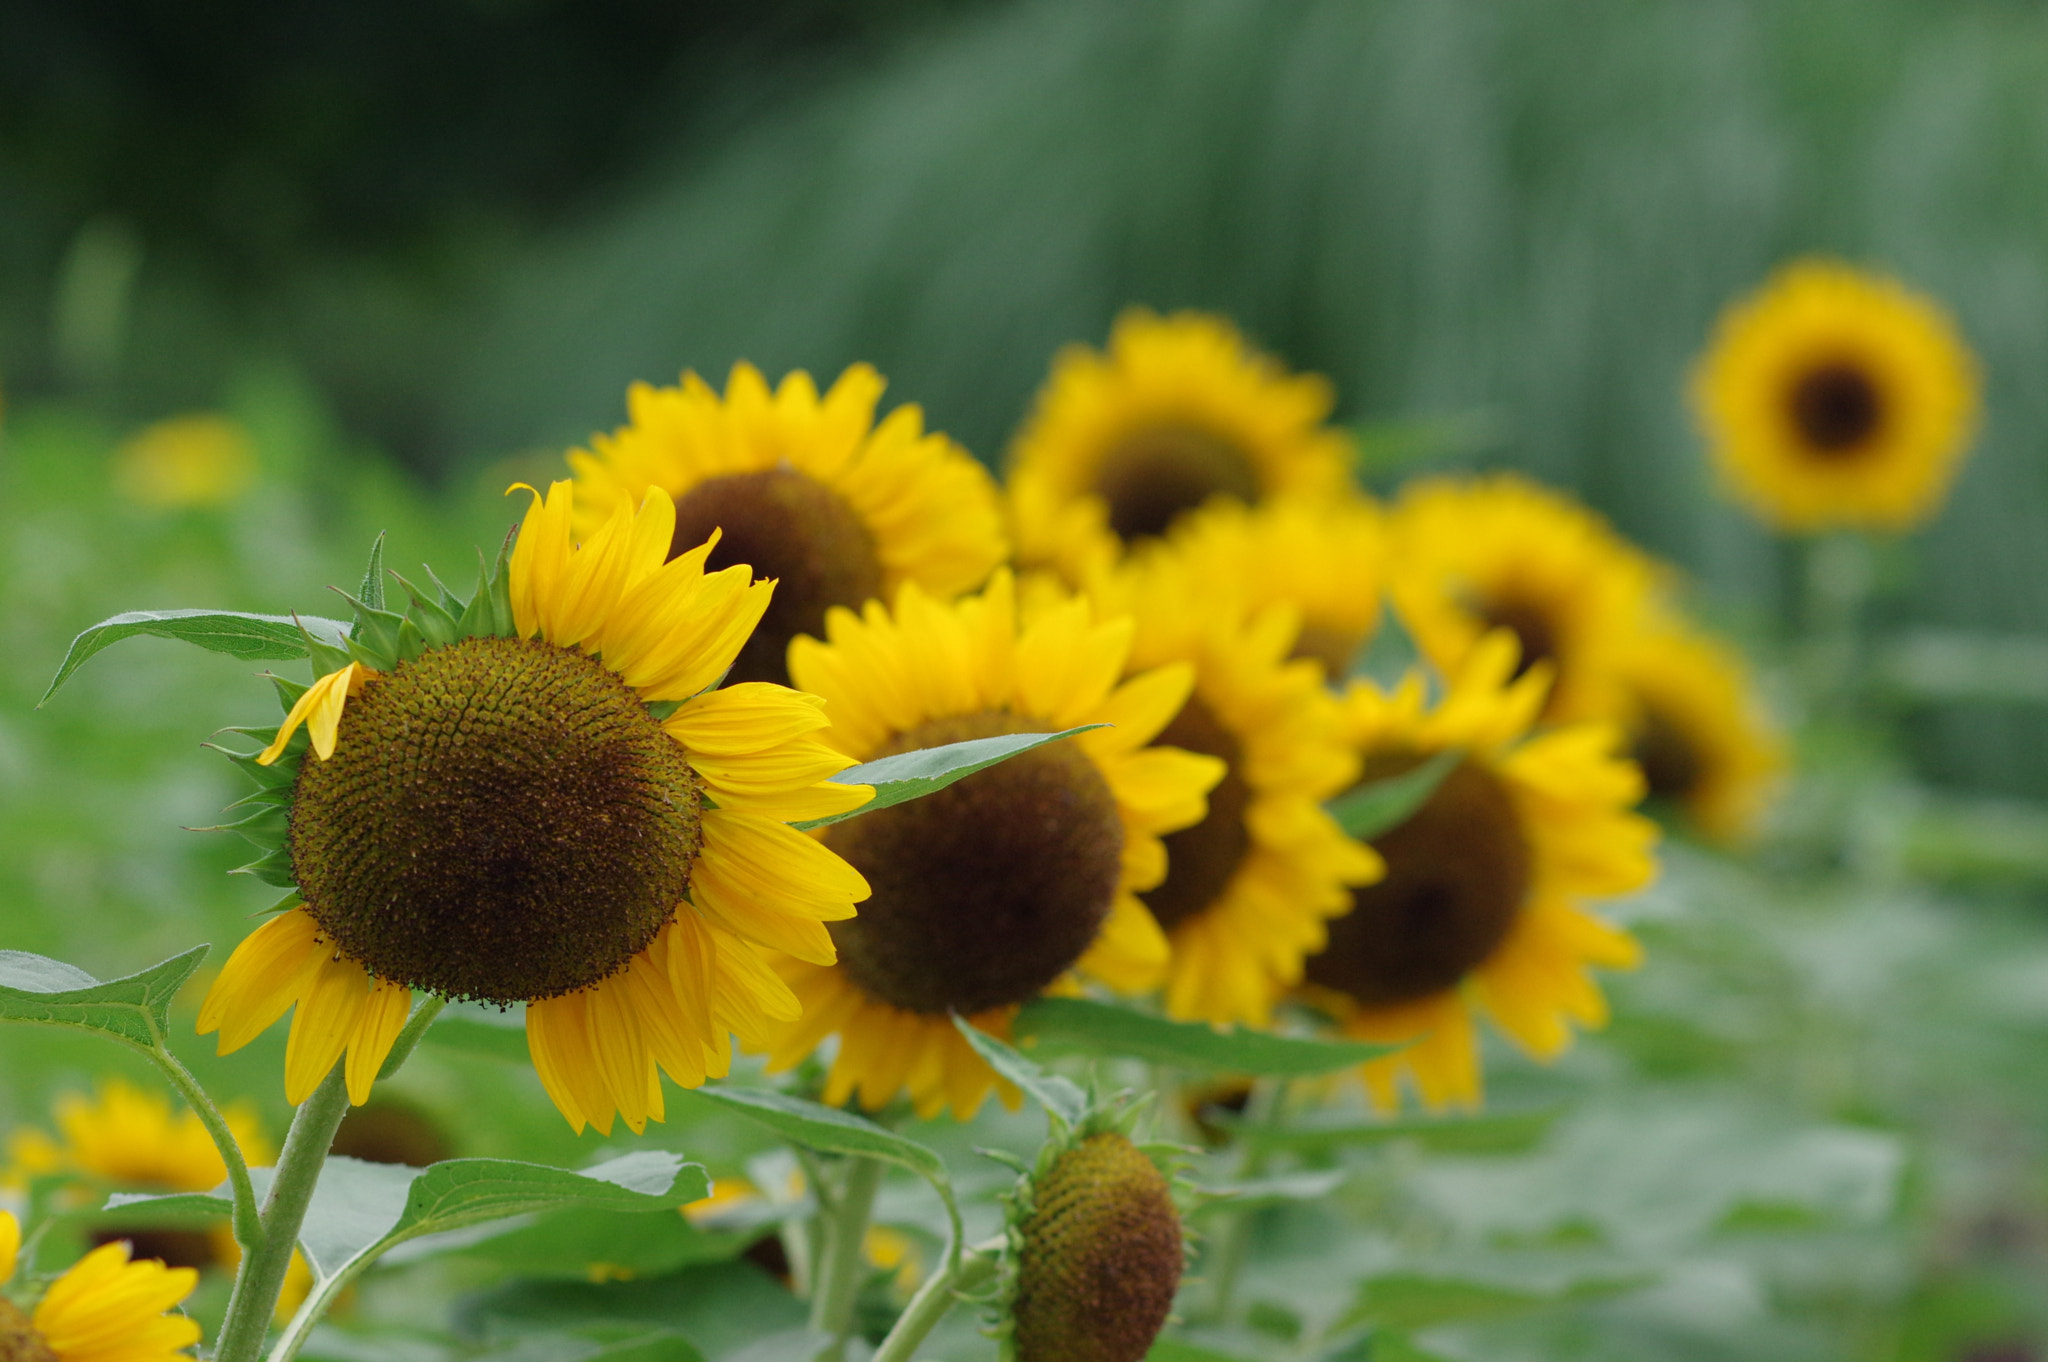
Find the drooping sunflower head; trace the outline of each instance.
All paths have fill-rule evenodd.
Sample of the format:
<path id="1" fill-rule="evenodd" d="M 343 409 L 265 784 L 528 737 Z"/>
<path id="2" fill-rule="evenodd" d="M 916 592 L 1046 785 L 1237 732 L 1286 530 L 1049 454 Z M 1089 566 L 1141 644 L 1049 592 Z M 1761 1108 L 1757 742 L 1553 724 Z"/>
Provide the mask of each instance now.
<path id="1" fill-rule="evenodd" d="M 1334 406 L 1330 385 L 1319 376 L 1290 374 L 1277 362 L 1250 350 L 1233 326 L 1222 318 L 1188 311 L 1163 318 L 1135 308 L 1118 319 L 1106 354 L 1078 345 L 1063 350 L 1010 454 L 1012 505 L 1020 562 L 1028 568 L 1050 567 L 1073 585 L 1129 544 L 1164 535 L 1182 515 L 1216 498 L 1254 504 L 1279 494 L 1334 495 L 1346 487 L 1349 449 L 1342 435 L 1323 424 Z"/>
<path id="2" fill-rule="evenodd" d="M 1515 635 L 1522 672 L 1546 665 L 1553 682 L 1544 718 L 1560 722 L 1619 714 L 1618 658 L 1644 627 L 1658 573 L 1647 557 L 1620 538 L 1601 518 L 1574 501 L 1512 474 L 1475 479 L 1430 478 L 1409 485 L 1395 508 L 1391 525 L 1390 592 L 1397 611 L 1424 656 L 1441 671 L 1456 672 L 1486 633 L 1503 628 Z"/>
<path id="3" fill-rule="evenodd" d="M 1006 1362 L 1137 1362 L 1146 1356 L 1169 1315 L 1186 1262 L 1187 1244 L 1174 1176 L 1180 1167 L 1175 1148 L 1135 1143 L 1132 1135 L 1143 1104 L 1094 1098 L 1073 1128 L 1057 1122 L 1034 1165 L 1005 1196 L 1008 1246 L 996 1329 Z"/>
<path id="4" fill-rule="evenodd" d="M 1157 884 L 1166 867 L 1159 836 L 1198 820 L 1222 766 L 1210 758 L 1149 744 L 1189 693 L 1190 668 L 1166 665 L 1122 682 L 1130 623 L 1099 618 L 1083 600 L 1060 599 L 1021 621 L 1010 576 L 1000 571 L 983 593 L 947 605 L 906 584 L 891 606 L 832 612 L 825 642 L 801 638 L 790 651 L 797 683 L 825 698 L 832 723 L 824 738 L 858 760 L 978 738 L 1110 724 L 980 771 L 929 797 L 827 827 L 823 842 L 860 872 L 874 891 L 857 919 L 832 924 L 840 959 L 836 968 L 786 961 L 785 973 L 805 1004 L 805 1015 L 773 1047 L 777 1067 L 796 1064 L 834 1031 L 842 1037 L 825 1096 L 836 1104 L 857 1091 L 867 1107 L 879 1107 L 905 1088 L 926 1115 L 948 1105 L 964 1120 L 983 1102 L 996 1077 L 949 1021 L 955 1011 L 991 1032 L 1005 1033 L 1017 1007 L 1079 970 L 1130 992 L 1156 985 L 1167 951 L 1137 894 Z"/>
<path id="5" fill-rule="evenodd" d="M 1370 882 L 1381 869 L 1371 850 L 1346 836 L 1322 805 L 1353 782 L 1358 762 L 1339 734 L 1337 706 L 1324 686 L 1319 662 L 1295 656 L 1300 611 L 1281 601 L 1249 613 L 1201 587 L 1205 566 L 1177 543 L 1098 576 L 1090 591 L 1101 611 L 1133 620 L 1130 669 L 1179 664 L 1192 670 L 1194 686 L 1160 733 L 1159 741 L 1213 757 L 1225 770 L 1200 821 L 1166 836 L 1164 873 L 1141 897 L 1173 946 L 1166 984 L 1166 1008 L 1174 1017 L 1261 1024 L 1282 993 L 1299 979 L 1303 954 L 1321 947 L 1325 921 L 1349 905 L 1349 886 Z"/>
<path id="6" fill-rule="evenodd" d="M 852 365 L 821 397 L 807 373 L 793 371 L 772 391 L 758 370 L 742 362 L 733 369 L 723 398 L 692 372 L 673 389 L 637 384 L 629 391 L 630 423 L 572 453 L 583 529 L 594 529 L 620 505 L 636 506 L 652 487 L 672 498 L 676 515 L 671 557 L 722 533 L 705 565 L 712 572 L 745 563 L 757 578 L 777 581 L 773 600 L 733 665 L 731 680 L 787 682 L 786 651 L 791 637 L 821 634 L 826 610 L 890 596 L 906 580 L 943 599 L 977 586 L 1007 554 L 997 494 L 983 467 L 944 435 L 924 432 L 920 408 L 901 405 L 877 423 L 874 416 L 885 382 L 869 365 Z"/>
<path id="7" fill-rule="evenodd" d="M 1631 754 L 1644 773 L 1649 799 L 1674 811 L 1701 834 L 1723 843 L 1739 842 L 1753 832 L 1770 799 L 1785 762 L 1782 740 L 1760 711 L 1751 676 L 1741 657 L 1729 646 L 1674 617 L 1664 616 L 1622 656 L 1621 675 L 1628 702 L 1627 725 Z"/>
<path id="8" fill-rule="evenodd" d="M 1653 874 L 1654 825 L 1630 810 L 1643 794 L 1639 770 L 1612 754 L 1621 734 L 1606 723 L 1590 722 L 1530 734 L 1543 703 L 1543 675 L 1516 676 L 1515 640 L 1503 629 L 1483 638 L 1432 705 L 1423 676 L 1412 675 L 1390 695 L 1359 681 L 1346 692 L 1343 721 L 1369 781 L 1398 775 L 1446 750 L 1463 754 L 1426 802 L 1402 823 L 1373 840 L 1387 867 L 1384 879 L 1353 891 L 1350 911 L 1330 924 L 1328 946 L 1306 963 L 1307 997 L 1361 1039 L 1416 1042 L 1363 1068 L 1369 1089 L 1382 1107 L 1398 1107 L 1400 1076 L 1408 1073 L 1428 1106 L 1475 1105 L 1481 1093 L 1474 1013 L 1482 1009 L 1524 1050 L 1546 1060 L 1567 1048 L 1571 1021 L 1593 1027 L 1605 1022 L 1605 1004 L 1587 966 L 1626 966 L 1637 958 L 1634 940 L 1586 912 L 1584 899 L 1636 890 Z"/>
<path id="9" fill-rule="evenodd" d="M 528 512 L 515 547 L 468 600 L 415 590 L 405 616 L 361 604 L 347 649 L 316 643 L 316 660 L 334 666 L 308 689 L 280 683 L 291 710 L 264 752 L 238 759 L 262 784 L 242 830 L 267 851 L 251 869 L 294 891 L 275 916 L 240 946 L 207 998 L 200 1024 L 233 1050 L 297 1004 L 287 1062 L 287 1097 L 299 1102 L 345 1052 L 350 1097 L 360 1104 L 407 1014 L 411 991 L 527 1008 L 528 1036 L 540 1076 L 571 1123 L 609 1129 L 615 1111 L 637 1129 L 662 1113 L 656 1067 L 692 1086 L 729 1063 L 728 1031 L 751 1035 L 796 1005 L 754 953 L 763 944 L 828 962 L 834 951 L 822 921 L 847 916 L 866 890 L 857 873 L 787 822 L 846 812 L 868 793 L 827 779 L 851 763 L 810 736 L 826 724 L 816 699 L 760 682 L 712 690 L 763 613 L 771 590 L 742 567 L 706 571 L 716 538 L 671 557 L 676 505 L 662 493 L 615 514 L 580 546 L 573 541 L 574 489 L 560 482 Z"/>
<path id="10" fill-rule="evenodd" d="M 1940 305 L 1885 276 L 1868 274 L 1836 261 L 1807 258 L 1785 267 L 1758 293 L 1728 308 L 1693 377 L 1692 398 L 1722 475 L 1734 492 L 1767 520 L 1792 531 L 1809 531 L 1841 526 L 1897 531 L 1911 527 L 1937 511 L 1976 425 L 1979 382 L 1974 359 Z"/>
<path id="11" fill-rule="evenodd" d="M 201 1340 L 197 1322 L 172 1312 L 195 1288 L 199 1275 L 190 1268 L 167 1267 L 157 1260 L 130 1261 L 129 1245 L 119 1241 L 96 1248 L 60 1276 L 34 1301 L 0 1293 L 0 1358 L 8 1362 L 182 1362 L 190 1356 L 184 1351 Z M 0 1289 L 14 1277 L 21 1243 L 20 1226 L 12 1214 L 0 1210 Z"/>

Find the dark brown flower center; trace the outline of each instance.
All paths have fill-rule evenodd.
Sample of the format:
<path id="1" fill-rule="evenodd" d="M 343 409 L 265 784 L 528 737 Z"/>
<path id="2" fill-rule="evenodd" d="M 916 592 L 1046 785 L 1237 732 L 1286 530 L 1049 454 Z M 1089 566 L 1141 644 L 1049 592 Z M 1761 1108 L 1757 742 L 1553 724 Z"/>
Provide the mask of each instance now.
<path id="1" fill-rule="evenodd" d="M 1454 768 L 1420 810 L 1372 843 L 1386 861 L 1386 876 L 1378 883 L 1353 890 L 1353 911 L 1330 923 L 1328 947 L 1306 963 L 1307 978 L 1372 1007 L 1408 1001 L 1448 990 L 1494 953 L 1512 929 L 1529 892 L 1532 864 L 1530 848 L 1511 797 L 1495 776 L 1467 761 Z M 1368 760 L 1365 780 L 1380 780 L 1413 768 L 1420 758 L 1404 756 Z"/>
<path id="2" fill-rule="evenodd" d="M 0 1297 L 0 1362 L 61 1362 L 41 1334 L 35 1330 L 28 1317 L 8 1300 Z"/>
<path id="3" fill-rule="evenodd" d="M 685 894 L 699 839 L 700 788 L 680 748 L 620 678 L 587 656 L 538 641 L 482 636 L 429 651 L 368 684 L 345 708 L 334 756 L 324 761 L 307 753 L 296 782 L 289 841 L 293 870 L 309 911 L 338 950 L 382 978 L 445 995 L 506 1003 L 565 995 L 612 975 L 652 941 Z"/>
<path id="4" fill-rule="evenodd" d="M 1180 514 L 1200 506 L 1212 496 L 1222 495 L 1254 503 L 1262 491 L 1255 468 L 1241 448 L 1212 432 L 1189 424 L 1144 425 L 1127 432 L 1104 456 L 1096 474 L 1094 490 L 1107 502 L 1110 527 L 1124 542 L 1163 535 Z"/>
<path id="5" fill-rule="evenodd" d="M 203 1230 L 164 1227 L 131 1229 L 103 1227 L 92 1232 L 90 1238 L 94 1247 L 121 1241 L 129 1242 L 131 1260 L 157 1260 L 172 1268 L 205 1269 L 222 1263 L 213 1238 Z"/>
<path id="6" fill-rule="evenodd" d="M 1227 768 L 1223 779 L 1209 792 L 1206 816 L 1198 823 L 1163 837 L 1168 856 L 1168 876 L 1156 887 L 1141 896 L 1163 929 L 1169 931 L 1214 904 L 1222 895 L 1252 845 L 1245 815 L 1252 795 L 1242 773 L 1243 755 L 1240 743 L 1201 699 L 1192 697 L 1153 742 L 1157 745 L 1177 747 L 1223 759 Z"/>
<path id="7" fill-rule="evenodd" d="M 971 1013 L 1028 1000 L 1070 968 L 1091 945 L 1109 911 L 1120 879 L 1124 832 L 1115 798 L 1102 774 L 1077 745 L 1062 740 L 969 776 L 933 795 L 831 826 L 826 843 L 862 873 L 873 891 L 856 918 L 828 924 L 849 977 L 870 995 L 900 1008 L 923 1014 Z M 986 712 L 932 721 L 903 734 L 878 756 L 1008 733 L 1046 731 L 1046 724 L 1006 712 Z"/>
<path id="8" fill-rule="evenodd" d="M 1323 666 L 1326 677 L 1335 682 L 1349 676 L 1358 651 L 1364 641 L 1364 636 L 1360 631 L 1309 621 L 1304 623 L 1290 656 L 1315 660 Z"/>
<path id="9" fill-rule="evenodd" d="M 329 1153 L 375 1163 L 425 1167 L 453 1156 L 447 1136 L 427 1114 L 406 1101 L 379 1096 L 365 1105 L 350 1107 L 337 1131 Z"/>
<path id="10" fill-rule="evenodd" d="M 1478 613 L 1487 629 L 1507 629 L 1515 635 L 1521 653 L 1512 677 L 1519 678 L 1539 662 L 1548 661 L 1558 665 L 1560 641 L 1550 612 L 1533 603 L 1508 596 L 1481 606 Z"/>
<path id="11" fill-rule="evenodd" d="M 1145 1154 L 1119 1133 L 1101 1133 L 1085 1138 L 1059 1158 L 1033 1188 L 1033 1210 L 1020 1227 L 1017 1289 L 1012 1309 L 1017 1362 L 1139 1362 L 1147 1355 L 1170 1311 L 1184 1264 L 1182 1225 L 1166 1178 Z"/>
<path id="12" fill-rule="evenodd" d="M 1650 797 L 1681 802 L 1695 792 L 1705 776 L 1704 755 L 1692 737 L 1663 710 L 1645 705 L 1631 754 L 1642 770 Z"/>
<path id="13" fill-rule="evenodd" d="M 873 534 L 845 498 L 819 480 L 786 466 L 711 478 L 678 495 L 671 558 L 702 544 L 716 528 L 724 533 L 706 563 L 711 571 L 745 563 L 757 578 L 777 579 L 771 605 L 729 672 L 728 682 L 763 681 L 787 684 L 786 654 L 789 641 L 800 633 L 822 637 L 826 610 L 834 604 L 856 609 L 883 590 L 883 570 Z"/>
<path id="14" fill-rule="evenodd" d="M 1794 381 L 1787 396 L 1790 417 L 1812 454 L 1829 461 L 1853 456 L 1877 433 L 1884 416 L 1882 395 L 1868 371 L 1851 361 L 1832 361 L 1805 371 Z"/>

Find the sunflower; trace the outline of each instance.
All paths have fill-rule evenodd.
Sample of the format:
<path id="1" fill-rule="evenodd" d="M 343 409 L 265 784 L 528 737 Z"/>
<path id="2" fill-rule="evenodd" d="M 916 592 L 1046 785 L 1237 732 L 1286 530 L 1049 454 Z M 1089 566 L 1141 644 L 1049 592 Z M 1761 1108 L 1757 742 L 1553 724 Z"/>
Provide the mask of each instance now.
<path id="1" fill-rule="evenodd" d="M 1308 961 L 1306 996 L 1356 1037 L 1378 1041 L 1418 1040 L 1395 1055 L 1365 1064 L 1363 1074 L 1377 1106 L 1398 1107 L 1398 1079 L 1405 1070 L 1429 1107 L 1477 1105 L 1482 1091 L 1474 1015 L 1482 1009 L 1524 1050 L 1544 1060 L 1569 1047 L 1571 1020 L 1593 1028 L 1605 1023 L 1605 1004 L 1587 966 L 1627 967 L 1639 957 L 1634 938 L 1584 911 L 1582 899 L 1637 890 L 1653 876 L 1654 823 L 1630 811 L 1644 790 L 1635 765 L 1610 754 L 1620 736 L 1608 723 L 1587 722 L 1529 735 L 1543 701 L 1547 668 L 1516 676 L 1516 642 L 1502 629 L 1486 636 L 1452 675 L 1439 703 L 1428 705 L 1423 677 L 1413 673 L 1389 696 L 1366 682 L 1354 682 L 1343 701 L 1346 735 L 1363 756 L 1365 779 L 1385 779 L 1448 749 L 1464 754 L 1422 808 L 1374 842 L 1388 866 L 1384 880 L 1355 892 L 1351 911 L 1330 925 L 1328 948 Z"/>
<path id="2" fill-rule="evenodd" d="M 1781 740 L 1758 710 L 1748 671 L 1736 651 L 1676 618 L 1664 616 L 1643 633 L 1622 656 L 1620 669 L 1633 757 L 1642 770 L 1651 800 L 1668 803 L 1705 836 L 1724 843 L 1739 842 L 1753 830 L 1785 762 Z"/>
<path id="3" fill-rule="evenodd" d="M 130 1261 L 128 1245 L 117 1242 L 96 1248 L 56 1279 L 28 1311 L 0 1294 L 0 1358 L 22 1362 L 169 1362 L 190 1357 L 184 1350 L 200 1341 L 199 1325 L 185 1316 L 169 1314 L 197 1285 L 197 1273 L 189 1268 L 170 1268 L 157 1261 Z M 14 1278 L 21 1243 L 20 1226 L 11 1214 L 0 1210 L 0 1286 Z"/>
<path id="4" fill-rule="evenodd" d="M 1384 515 L 1372 500 L 1353 494 L 1327 500 L 1283 497 L 1254 508 L 1231 502 L 1214 502 L 1182 518 L 1167 540 L 1192 567 L 1195 589 L 1205 601 L 1235 600 L 1247 613 L 1282 603 L 1299 611 L 1301 624 L 1292 655 L 1319 660 L 1330 678 L 1344 679 L 1378 624 L 1386 561 Z"/>
<path id="5" fill-rule="evenodd" d="M 875 889 L 860 918 L 832 925 L 842 955 L 837 968 L 795 959 L 784 966 L 805 1013 L 772 1047 L 771 1068 L 790 1068 L 835 1032 L 841 1036 L 824 1097 L 836 1105 L 855 1093 L 872 1110 L 907 1088 L 921 1114 L 973 1115 L 997 1079 L 949 1020 L 956 1012 L 992 1034 L 1006 1035 L 1018 1006 L 1081 971 L 1127 993 L 1155 987 L 1166 962 L 1167 945 L 1136 894 L 1157 885 L 1167 870 L 1160 835 L 1200 820 L 1206 793 L 1224 773 L 1216 760 L 1149 743 L 1186 700 L 1193 677 L 1187 664 L 1161 666 L 1121 682 L 1132 624 L 1098 618 L 1083 599 L 1056 599 L 1020 623 L 1012 577 L 1000 571 L 984 592 L 948 606 L 906 583 L 889 609 L 879 602 L 828 616 L 826 642 L 800 638 L 791 648 L 791 670 L 801 686 L 826 698 L 832 723 L 824 738 L 859 759 L 1010 733 L 1046 732 L 1095 723 L 1112 725 L 1033 750 L 920 800 L 828 827 L 823 840 L 862 872 Z"/>
<path id="6" fill-rule="evenodd" d="M 412 991 L 524 1008 L 529 1047 L 542 1083 L 573 1127 L 609 1131 L 616 1112 L 637 1132 L 664 1111 L 657 1067 L 687 1087 L 727 1070 L 732 1030 L 749 1037 L 796 1014 L 796 1001 L 756 951 L 765 945 L 823 965 L 836 953 L 823 921 L 847 917 L 868 891 L 857 872 L 788 822 L 848 812 L 872 793 L 827 781 L 850 762 L 810 736 L 826 725 L 817 699 L 762 682 L 711 690 L 767 607 L 771 583 L 752 583 L 745 567 L 704 571 L 716 538 L 672 559 L 675 502 L 651 493 L 636 513 L 624 505 L 579 547 L 573 541 L 574 487 L 562 481 L 530 507 L 513 550 L 468 603 L 416 593 L 408 617 L 363 609 L 349 660 L 302 691 L 264 752 L 241 760 L 264 783 L 250 835 L 272 849 L 251 869 L 294 888 L 282 909 L 237 948 L 201 1006 L 200 1031 L 219 1031 L 223 1051 L 240 1048 L 296 1004 L 286 1056 L 286 1097 L 300 1103 L 343 1056 L 350 1101 L 362 1104 L 407 1015 Z"/>
<path id="7" fill-rule="evenodd" d="M 238 499 L 254 481 L 257 470 L 254 442 L 245 427 L 228 417 L 209 413 L 196 413 L 160 420 L 128 439 L 116 453 L 112 472 L 115 489 L 129 500 L 143 506 L 165 509 L 226 506 Z"/>
<path id="8" fill-rule="evenodd" d="M 1547 661 L 1555 672 L 1545 719 L 1560 722 L 1616 715 L 1621 703 L 1615 672 L 1619 656 L 1644 628 L 1658 574 L 1648 558 L 1621 539 L 1600 517 L 1576 502 L 1513 474 L 1473 479 L 1428 479 L 1408 485 L 1392 514 L 1390 593 L 1399 616 L 1424 656 L 1441 672 L 1456 672 L 1487 631 L 1504 627 L 1516 636 L 1523 671 Z"/>
<path id="9" fill-rule="evenodd" d="M 874 418 L 885 380 L 869 365 L 852 365 L 821 398 L 808 373 L 793 371 L 772 392 L 759 370 L 742 362 L 732 370 L 723 399 L 692 372 L 671 389 L 636 383 L 629 392 L 630 423 L 569 456 L 579 487 L 581 528 L 592 531 L 619 506 L 634 507 L 652 486 L 675 500 L 674 556 L 703 542 L 715 528 L 724 533 L 706 565 L 712 571 L 743 563 L 779 584 L 774 599 L 733 666 L 731 680 L 787 683 L 786 646 L 798 634 L 820 635 L 826 610 L 888 596 L 907 580 L 944 599 L 977 587 L 1008 554 L 996 489 L 983 467 L 944 435 L 924 432 L 918 406 L 898 406 L 877 425 Z"/>
<path id="10" fill-rule="evenodd" d="M 1293 657 L 1300 613 L 1284 603 L 1247 614 L 1203 590 L 1202 565 L 1185 552 L 1155 551 L 1097 578 L 1090 591 L 1104 615 L 1128 615 L 1136 626 L 1127 666 L 1131 671 L 1178 663 L 1193 668 L 1194 685 L 1157 740 L 1219 759 L 1227 772 L 1211 794 L 1203 820 L 1166 837 L 1166 874 L 1140 896 L 1172 943 L 1164 1001 L 1172 1017 L 1263 1024 L 1280 995 L 1299 979 L 1303 956 L 1323 946 L 1325 921 L 1346 909 L 1349 887 L 1371 882 L 1382 870 L 1374 852 L 1344 834 L 1322 806 L 1356 779 L 1358 761 L 1341 739 L 1336 708 L 1317 662 Z"/>
<path id="11" fill-rule="evenodd" d="M 1758 293 L 1728 308 L 1692 379 L 1692 398 L 1722 475 L 1735 494 L 1767 519 L 1788 530 L 1807 531 L 1839 526 L 1903 531 L 1937 511 L 1976 426 L 1979 382 L 1975 361 L 1940 305 L 1887 277 L 1868 274 L 1836 261 L 1807 258 L 1785 267 Z"/>
<path id="12" fill-rule="evenodd" d="M 1165 318 L 1134 308 L 1116 321 L 1107 355 L 1078 344 L 1062 350 L 1010 455 L 1010 487 L 1019 561 L 1028 568 L 1051 568 L 1075 586 L 1133 542 L 1165 534 L 1181 515 L 1217 497 L 1255 503 L 1278 494 L 1333 496 L 1346 489 L 1351 451 L 1343 434 L 1324 425 L 1334 404 L 1332 388 L 1321 376 L 1289 374 L 1277 361 L 1252 351 L 1224 318 L 1188 311 Z"/>

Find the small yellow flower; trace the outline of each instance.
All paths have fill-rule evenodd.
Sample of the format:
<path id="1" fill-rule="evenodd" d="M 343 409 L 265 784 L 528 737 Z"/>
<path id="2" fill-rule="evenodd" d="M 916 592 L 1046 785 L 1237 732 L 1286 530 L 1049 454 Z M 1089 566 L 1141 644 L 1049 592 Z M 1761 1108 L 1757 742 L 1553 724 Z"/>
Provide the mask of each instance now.
<path id="1" fill-rule="evenodd" d="M 199 1325 L 187 1317 L 170 1313 L 197 1285 L 197 1272 L 188 1268 L 168 1268 L 156 1261 L 130 1262 L 128 1245 L 117 1241 L 94 1249 L 57 1279 L 27 1313 L 0 1295 L 0 1358 L 22 1362 L 171 1362 L 200 1340 Z M 0 1286 L 14 1276 L 21 1239 L 19 1224 L 11 1214 L 0 1210 Z"/>
<path id="2" fill-rule="evenodd" d="M 215 414 L 201 413 L 168 418 L 146 428 L 125 442 L 115 454 L 114 480 L 117 491 L 138 504 L 165 509 L 223 506 L 239 498 L 254 481 L 257 468 L 253 440 L 239 422 Z"/>
<path id="3" fill-rule="evenodd" d="M 1725 482 L 1737 496 L 1770 522 L 1794 532 L 1846 527 L 1896 531 L 1910 528 L 1938 510 L 1976 427 L 1979 381 L 1974 359 L 1942 307 L 1898 282 L 1827 259 L 1805 259 L 1782 268 L 1760 292 L 1729 307 L 1692 378 L 1692 399 Z"/>

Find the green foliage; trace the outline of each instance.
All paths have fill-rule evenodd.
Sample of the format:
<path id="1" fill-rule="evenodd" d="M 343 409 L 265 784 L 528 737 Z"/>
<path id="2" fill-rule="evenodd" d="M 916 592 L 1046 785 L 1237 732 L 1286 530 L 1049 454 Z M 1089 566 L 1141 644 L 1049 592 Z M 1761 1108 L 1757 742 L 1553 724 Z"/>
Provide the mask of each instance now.
<path id="1" fill-rule="evenodd" d="M 848 812 L 795 824 L 799 829 L 813 829 L 929 795 L 976 772 L 1049 743 L 1106 726 L 1093 723 L 1053 733 L 997 735 L 898 754 L 857 765 L 831 778 L 837 784 L 874 786 L 874 796 L 867 804 Z"/>
<path id="2" fill-rule="evenodd" d="M 1330 802 L 1329 810 L 1346 833 L 1366 842 L 1395 828 L 1422 806 L 1463 758 L 1463 753 L 1454 749 L 1438 753 L 1408 772 L 1359 786 Z"/>
<path id="3" fill-rule="evenodd" d="M 307 634 L 337 646 L 347 633 L 347 626 L 321 617 L 261 615 L 243 612 L 195 609 L 122 612 L 85 630 L 75 638 L 39 704 L 48 700 L 87 660 L 118 641 L 140 636 L 169 638 L 245 660 L 288 660 L 309 656 Z"/>
<path id="4" fill-rule="evenodd" d="M 157 1047 L 170 1029 L 169 1010 L 172 1000 L 201 964 L 210 949 L 200 945 L 147 970 L 104 983 L 76 968 L 48 958 L 12 950 L 0 950 L 0 1021 L 13 1021 L 99 1032 L 145 1050 Z"/>
<path id="5" fill-rule="evenodd" d="M 1046 997 L 1025 1005 L 1014 1022 L 1019 1039 L 1092 1054 L 1129 1056 L 1193 1071 L 1297 1077 L 1328 1073 L 1386 1055 L 1397 1047 L 1365 1042 L 1333 1041 L 1276 1034 L 1247 1028 L 1220 1029 L 1204 1023 L 1178 1022 L 1123 1006 L 1078 998 Z"/>
<path id="6" fill-rule="evenodd" d="M 1061 1076 L 1049 1073 L 1006 1044 L 956 1015 L 953 1020 L 955 1026 L 975 1050 L 1004 1078 L 1032 1096 L 1058 1123 L 1070 1128 L 1078 1124 L 1087 1108 L 1089 1100 L 1079 1087 Z"/>

